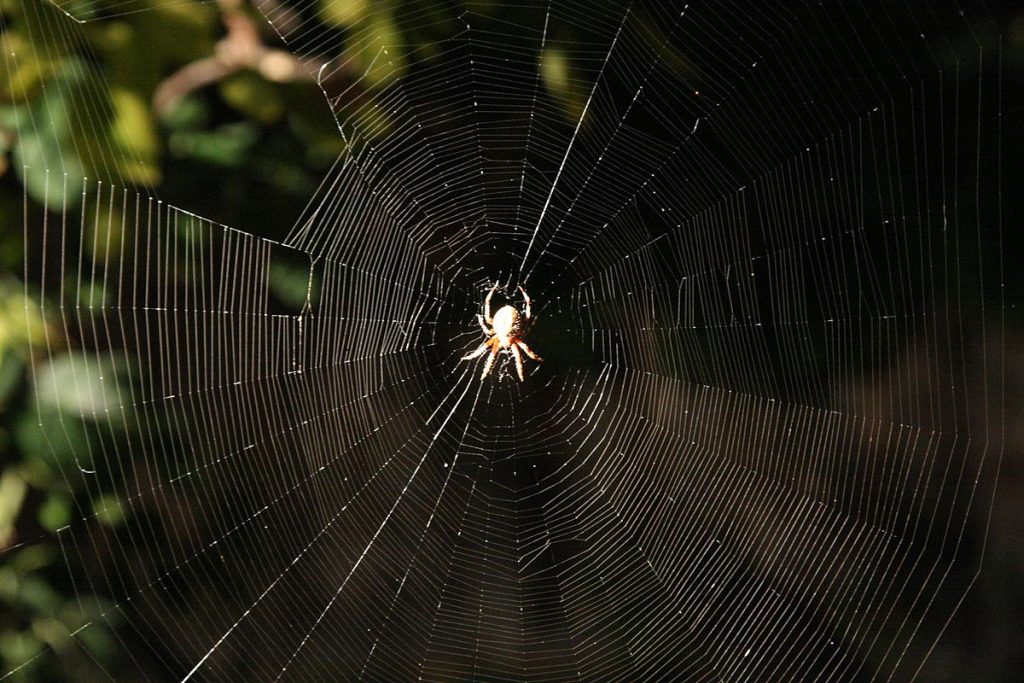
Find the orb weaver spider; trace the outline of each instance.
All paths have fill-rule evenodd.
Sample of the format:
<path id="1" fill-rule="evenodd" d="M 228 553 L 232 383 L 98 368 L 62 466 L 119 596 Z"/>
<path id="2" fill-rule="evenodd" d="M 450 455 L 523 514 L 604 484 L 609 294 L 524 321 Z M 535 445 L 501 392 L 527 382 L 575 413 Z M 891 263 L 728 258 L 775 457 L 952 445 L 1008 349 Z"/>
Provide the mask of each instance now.
<path id="1" fill-rule="evenodd" d="M 506 350 L 513 355 L 519 380 L 524 381 L 522 352 L 534 361 L 542 362 L 541 358 L 533 352 L 523 339 L 528 324 L 532 322 L 531 299 L 522 287 L 517 288 L 522 293 L 525 303 L 523 315 L 512 305 L 504 305 L 492 317 L 491 312 L 491 299 L 498 286 L 494 284 L 485 299 L 483 315 L 477 314 L 477 318 L 481 328 L 487 338 L 484 343 L 471 353 L 461 358 L 461 360 L 471 360 L 477 358 L 490 351 L 483 368 L 481 379 L 485 378 L 490 372 L 499 351 Z"/>

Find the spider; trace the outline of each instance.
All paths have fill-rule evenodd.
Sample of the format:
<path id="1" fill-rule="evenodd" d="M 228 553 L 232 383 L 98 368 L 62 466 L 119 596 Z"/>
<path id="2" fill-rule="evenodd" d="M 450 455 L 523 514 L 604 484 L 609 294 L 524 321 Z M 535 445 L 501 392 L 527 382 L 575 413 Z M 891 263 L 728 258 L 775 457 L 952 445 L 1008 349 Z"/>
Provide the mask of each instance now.
<path id="1" fill-rule="evenodd" d="M 524 380 L 522 352 L 534 360 L 540 362 L 541 358 L 535 354 L 523 340 L 522 335 L 525 331 L 526 324 L 532 322 L 531 307 L 531 300 L 523 288 L 519 287 L 525 301 L 525 310 L 523 316 L 513 305 L 504 305 L 491 317 L 491 299 L 498 286 L 494 285 L 486 297 L 484 303 L 484 315 L 477 315 L 480 326 L 487 338 L 476 350 L 465 356 L 460 360 L 471 360 L 479 357 L 490 350 L 482 371 L 481 379 L 485 378 L 491 370 L 495 359 L 500 350 L 508 349 L 514 357 L 520 382 Z"/>

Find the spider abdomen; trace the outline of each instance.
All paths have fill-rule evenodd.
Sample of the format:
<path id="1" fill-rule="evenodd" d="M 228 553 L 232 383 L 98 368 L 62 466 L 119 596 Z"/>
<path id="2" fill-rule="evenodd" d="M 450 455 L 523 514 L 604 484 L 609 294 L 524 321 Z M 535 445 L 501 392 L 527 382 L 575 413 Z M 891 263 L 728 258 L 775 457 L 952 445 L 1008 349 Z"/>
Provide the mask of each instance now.
<path id="1" fill-rule="evenodd" d="M 507 305 L 501 308 L 494 314 L 492 326 L 495 335 L 504 341 L 508 339 L 518 326 L 520 315 L 515 307 Z"/>

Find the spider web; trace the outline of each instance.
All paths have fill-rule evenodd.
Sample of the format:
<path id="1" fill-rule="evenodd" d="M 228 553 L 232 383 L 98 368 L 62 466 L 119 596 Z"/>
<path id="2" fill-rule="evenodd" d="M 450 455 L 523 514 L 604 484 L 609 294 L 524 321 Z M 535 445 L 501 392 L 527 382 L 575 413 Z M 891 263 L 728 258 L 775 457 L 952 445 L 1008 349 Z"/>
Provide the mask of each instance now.
<path id="1" fill-rule="evenodd" d="M 99 547 L 123 559 L 76 589 L 111 600 L 82 610 L 120 626 L 124 658 L 179 680 L 912 680 L 977 574 L 979 554 L 963 547 L 966 527 L 988 515 L 1001 448 L 1002 274 L 982 265 L 1000 247 L 1000 87 L 987 37 L 997 26 L 980 5 L 719 3 L 470 2 L 455 6 L 372 4 L 435 41 L 424 46 L 386 42 L 359 72 L 350 49 L 383 39 L 372 31 L 351 35 L 338 58 L 339 36 L 290 5 L 260 4 L 266 18 L 318 78 L 347 146 L 282 243 L 161 203 L 155 190 L 126 187 L 113 162 L 105 179 L 69 180 L 59 159 L 40 159 L 77 207 L 46 216 L 44 234 L 27 234 L 29 292 L 72 291 L 46 341 L 46 351 L 69 344 L 84 349 L 71 376 L 124 377 L 100 403 L 126 427 L 127 448 L 95 420 L 84 444 L 60 432 L 46 437 L 73 450 L 86 490 L 116 489 L 126 520 L 117 535 L 97 526 L 86 510 L 58 535 L 70 567 Z M 525 286 L 538 319 L 528 342 L 542 357 L 519 383 L 505 355 L 487 381 L 462 356 L 482 341 L 475 315 L 495 282 L 499 306 Z M 286 311 L 270 299 L 269 272 L 280 262 L 309 268 L 306 305 Z M 51 11 L 47 39 L 73 41 L 79 26 Z M 100 124 L 85 92 L 74 114 L 86 129 Z M 358 87 L 391 71 L 400 55 L 405 67 L 383 90 Z M 125 239 L 104 241 L 103 221 L 123 219 Z M 55 376 L 36 376 L 39 390 L 62 391 Z M 41 220 L 26 199 L 26 229 Z"/>

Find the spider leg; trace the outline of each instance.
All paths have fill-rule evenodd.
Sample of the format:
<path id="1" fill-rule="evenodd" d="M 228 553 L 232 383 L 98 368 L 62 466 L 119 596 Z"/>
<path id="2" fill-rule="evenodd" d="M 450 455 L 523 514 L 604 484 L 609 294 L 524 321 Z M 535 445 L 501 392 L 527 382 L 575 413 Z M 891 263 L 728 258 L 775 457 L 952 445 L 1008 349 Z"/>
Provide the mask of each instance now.
<path id="1" fill-rule="evenodd" d="M 478 348 L 471 353 L 462 357 L 460 360 L 471 360 L 477 358 L 485 353 L 488 349 L 488 343 L 486 342 L 481 344 Z"/>
<path id="2" fill-rule="evenodd" d="M 522 294 L 524 298 L 526 306 L 525 311 L 525 317 L 528 321 L 532 317 L 531 312 L 531 299 L 525 291 L 522 286 L 519 286 L 519 290 Z"/>
<path id="3" fill-rule="evenodd" d="M 488 325 L 493 324 L 491 309 L 491 300 L 493 295 L 497 288 L 497 283 L 491 289 L 485 299 L 484 308 L 484 319 Z"/>
<path id="4" fill-rule="evenodd" d="M 517 371 L 520 381 L 524 381 L 523 362 L 522 356 L 518 347 L 513 343 L 510 348 L 515 361 Z"/>
<path id="5" fill-rule="evenodd" d="M 491 353 L 485 362 L 481 376 L 481 379 L 485 378 L 489 373 L 500 349 L 500 344 L 495 343 L 491 345 Z"/>
<path id="6" fill-rule="evenodd" d="M 533 352 L 530 348 L 525 342 L 517 340 L 515 343 L 520 348 L 533 360 L 541 362 L 543 359 Z"/>
<path id="7" fill-rule="evenodd" d="M 485 323 L 483 317 L 479 314 L 477 314 L 478 321 L 485 335 L 489 337 L 493 335 L 493 333 L 488 327 Z"/>

